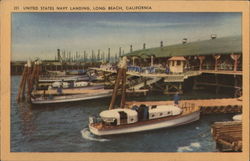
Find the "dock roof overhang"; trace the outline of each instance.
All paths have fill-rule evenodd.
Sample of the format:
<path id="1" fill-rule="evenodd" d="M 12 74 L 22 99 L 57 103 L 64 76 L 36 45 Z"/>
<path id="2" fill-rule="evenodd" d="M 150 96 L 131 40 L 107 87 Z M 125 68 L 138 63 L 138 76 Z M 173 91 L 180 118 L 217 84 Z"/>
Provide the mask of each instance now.
<path id="1" fill-rule="evenodd" d="M 242 40 L 241 36 L 232 36 L 228 37 L 225 37 L 207 40 L 198 41 L 194 42 L 190 42 L 185 44 L 179 44 L 171 45 L 163 47 L 152 48 L 140 50 L 135 51 L 131 53 L 129 53 L 125 56 L 132 56 L 143 57 L 147 56 L 148 58 L 152 55 L 156 57 L 162 57 L 183 56 L 193 56 L 204 55 L 225 54 L 242 54 Z"/>

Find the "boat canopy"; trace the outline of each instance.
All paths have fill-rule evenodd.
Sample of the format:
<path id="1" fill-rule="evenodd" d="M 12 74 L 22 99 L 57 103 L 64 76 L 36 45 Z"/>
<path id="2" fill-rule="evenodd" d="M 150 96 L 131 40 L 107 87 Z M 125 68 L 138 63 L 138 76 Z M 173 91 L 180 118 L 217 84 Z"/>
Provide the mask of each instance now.
<path id="1" fill-rule="evenodd" d="M 135 110 L 127 109 L 123 109 L 119 108 L 121 109 L 115 109 L 102 111 L 100 114 L 100 117 L 105 118 L 120 118 L 119 112 L 125 112 L 128 116 L 133 117 L 133 116 L 137 116 L 137 112 Z"/>
<path id="2" fill-rule="evenodd" d="M 100 117 L 104 120 L 102 121 L 108 122 L 112 122 L 116 120 L 117 120 L 117 124 L 119 125 L 120 124 L 120 120 L 125 118 L 123 118 L 122 119 L 121 113 L 125 113 L 126 114 L 126 118 L 125 119 L 127 120 L 127 123 L 133 123 L 137 121 L 137 112 L 135 110 L 127 109 L 117 108 L 119 109 L 106 110 L 101 112 L 100 115 Z"/>
<path id="3" fill-rule="evenodd" d="M 181 113 L 182 111 L 183 110 L 178 107 L 173 105 L 159 105 L 155 107 L 151 106 L 149 109 L 149 111 L 154 112 L 159 112 L 172 111 L 173 115 L 177 115 Z"/>
<path id="4" fill-rule="evenodd" d="M 173 105 L 159 105 L 157 106 L 150 106 L 149 109 L 149 119 L 154 119 L 168 116 L 177 115 L 181 114 L 182 111 L 183 110 L 178 107 Z"/>

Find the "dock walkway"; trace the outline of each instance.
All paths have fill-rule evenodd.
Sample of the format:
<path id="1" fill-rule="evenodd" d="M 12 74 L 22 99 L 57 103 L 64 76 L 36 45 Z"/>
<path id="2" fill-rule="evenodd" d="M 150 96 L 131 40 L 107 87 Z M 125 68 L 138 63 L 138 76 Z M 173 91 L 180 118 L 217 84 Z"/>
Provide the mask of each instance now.
<path id="1" fill-rule="evenodd" d="M 238 98 L 224 98 L 220 99 L 206 99 L 188 100 L 183 100 L 179 101 L 180 107 L 191 106 L 193 106 L 200 107 L 201 113 L 205 114 L 216 113 L 238 113 L 242 112 L 242 100 Z M 134 105 L 139 105 L 143 104 L 148 105 L 169 105 L 173 104 L 173 101 L 132 101 L 130 102 L 126 102 L 127 107 L 129 108 Z"/>

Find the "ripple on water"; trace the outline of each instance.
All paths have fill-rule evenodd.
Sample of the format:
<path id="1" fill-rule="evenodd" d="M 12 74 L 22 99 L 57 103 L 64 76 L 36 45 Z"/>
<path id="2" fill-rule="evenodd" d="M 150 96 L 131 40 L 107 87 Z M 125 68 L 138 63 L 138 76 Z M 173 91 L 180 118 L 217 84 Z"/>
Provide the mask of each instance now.
<path id="1" fill-rule="evenodd" d="M 87 140 L 94 141 L 102 142 L 111 141 L 109 139 L 99 138 L 96 137 L 92 134 L 91 133 L 88 128 L 84 128 L 81 132 L 83 138 Z"/>
<path id="2" fill-rule="evenodd" d="M 192 142 L 194 143 L 190 143 L 190 145 L 186 146 L 178 147 L 177 152 L 189 152 L 198 151 L 199 148 L 201 148 L 201 146 L 199 142 Z"/>

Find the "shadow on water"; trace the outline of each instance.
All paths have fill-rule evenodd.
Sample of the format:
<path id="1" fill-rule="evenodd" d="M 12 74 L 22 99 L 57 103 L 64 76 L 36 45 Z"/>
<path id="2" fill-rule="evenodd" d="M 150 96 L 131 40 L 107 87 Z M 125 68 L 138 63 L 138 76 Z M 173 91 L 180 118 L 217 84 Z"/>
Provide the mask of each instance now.
<path id="1" fill-rule="evenodd" d="M 22 125 L 21 127 L 21 131 L 23 135 L 28 136 L 32 134 L 36 129 L 36 125 L 34 123 L 34 114 L 31 108 L 31 105 L 25 102 L 22 102 L 17 104 L 18 106 L 20 120 Z"/>

